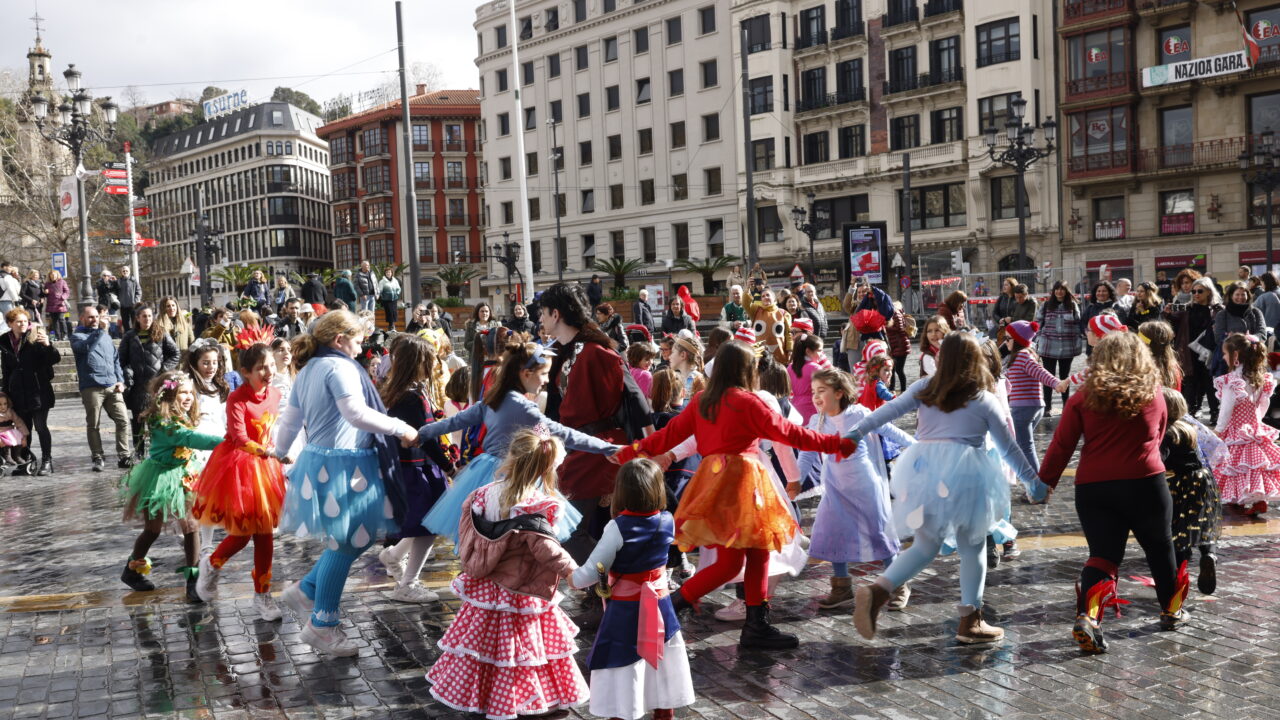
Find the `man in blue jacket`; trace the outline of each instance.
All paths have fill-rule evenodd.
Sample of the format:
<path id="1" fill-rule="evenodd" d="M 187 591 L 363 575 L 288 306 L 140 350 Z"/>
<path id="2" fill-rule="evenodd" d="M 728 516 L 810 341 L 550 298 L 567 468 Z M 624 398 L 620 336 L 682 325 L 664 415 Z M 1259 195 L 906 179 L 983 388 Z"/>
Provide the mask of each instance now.
<path id="1" fill-rule="evenodd" d="M 105 463 L 99 427 L 101 411 L 104 409 L 115 424 L 115 448 L 120 469 L 131 467 L 130 428 L 129 416 L 123 399 L 124 379 L 117 352 L 109 333 L 110 319 L 101 315 L 96 305 L 86 304 L 80 310 L 79 325 L 71 335 L 71 345 L 75 359 L 80 393 L 86 413 L 87 435 L 92 455 L 93 471 L 102 473 Z"/>

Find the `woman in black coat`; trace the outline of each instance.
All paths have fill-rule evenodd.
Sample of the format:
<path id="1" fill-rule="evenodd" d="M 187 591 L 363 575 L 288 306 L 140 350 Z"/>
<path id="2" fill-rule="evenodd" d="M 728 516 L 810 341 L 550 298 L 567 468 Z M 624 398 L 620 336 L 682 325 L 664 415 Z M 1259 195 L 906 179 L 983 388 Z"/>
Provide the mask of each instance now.
<path id="1" fill-rule="evenodd" d="M 119 359 L 124 378 L 126 407 L 131 411 L 135 458 L 141 459 L 146 457 L 144 425 L 140 420 L 141 413 L 149 406 L 150 398 L 148 387 L 152 379 L 162 372 L 175 369 L 178 364 L 180 354 L 175 341 L 154 322 L 154 312 L 150 305 L 143 303 L 134 308 L 135 327 L 125 334 L 119 347 Z"/>
<path id="2" fill-rule="evenodd" d="M 661 331 L 666 334 L 674 335 L 684 328 L 696 334 L 696 327 L 692 317 L 685 313 L 683 301 L 677 296 L 672 296 L 668 303 L 668 308 L 662 317 Z"/>
<path id="3" fill-rule="evenodd" d="M 37 475 L 50 475 L 53 471 L 51 460 L 52 442 L 47 420 L 55 401 L 53 388 L 54 366 L 61 361 L 60 351 L 50 343 L 46 329 L 37 325 L 33 330 L 30 314 L 18 307 L 5 315 L 10 330 L 0 336 L 0 375 L 3 379 L 3 387 L 15 410 L 31 432 L 39 437 L 42 459 Z"/>

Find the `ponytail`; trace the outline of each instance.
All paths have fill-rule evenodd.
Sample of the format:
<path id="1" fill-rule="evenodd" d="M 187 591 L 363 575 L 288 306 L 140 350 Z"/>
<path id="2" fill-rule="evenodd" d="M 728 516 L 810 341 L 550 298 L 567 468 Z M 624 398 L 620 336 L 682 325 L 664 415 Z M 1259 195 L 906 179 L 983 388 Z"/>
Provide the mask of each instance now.
<path id="1" fill-rule="evenodd" d="M 1267 374 L 1266 363 L 1266 350 L 1259 338 L 1251 334 L 1245 335 L 1236 333 L 1229 336 L 1224 343 L 1224 351 L 1236 354 L 1243 378 L 1251 387 L 1256 388 L 1262 385 Z"/>

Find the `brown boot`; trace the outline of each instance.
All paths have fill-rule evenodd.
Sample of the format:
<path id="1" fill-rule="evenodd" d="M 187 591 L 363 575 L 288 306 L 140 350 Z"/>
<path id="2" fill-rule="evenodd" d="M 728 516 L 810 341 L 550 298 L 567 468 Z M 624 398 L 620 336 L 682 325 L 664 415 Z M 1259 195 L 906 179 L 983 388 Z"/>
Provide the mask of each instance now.
<path id="1" fill-rule="evenodd" d="M 874 639 L 876 631 L 876 621 L 879 613 L 890 597 L 890 592 L 876 583 L 872 583 L 858 587 L 855 596 L 855 609 L 853 615 L 854 625 L 860 635 L 866 639 Z"/>
<path id="2" fill-rule="evenodd" d="M 831 583 L 831 593 L 818 599 L 818 607 L 824 609 L 832 609 L 844 607 L 853 604 L 854 600 L 851 577 L 833 577 L 829 578 Z"/>
<path id="3" fill-rule="evenodd" d="M 1004 638 L 1004 631 L 1000 628 L 991 626 L 984 621 L 980 609 L 976 609 L 961 617 L 957 634 L 957 640 L 962 643 L 969 644 L 976 644 L 998 642 Z"/>
<path id="4" fill-rule="evenodd" d="M 889 611 L 900 611 L 906 608 L 911 594 L 909 584 L 904 584 L 898 588 L 892 593 L 888 602 L 884 608 Z"/>

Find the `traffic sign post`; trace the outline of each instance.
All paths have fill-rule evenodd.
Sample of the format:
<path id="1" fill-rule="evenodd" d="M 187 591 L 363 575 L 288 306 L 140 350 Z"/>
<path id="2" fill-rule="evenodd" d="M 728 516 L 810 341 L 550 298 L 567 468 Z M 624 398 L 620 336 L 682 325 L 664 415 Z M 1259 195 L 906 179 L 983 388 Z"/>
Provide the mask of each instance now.
<path id="1" fill-rule="evenodd" d="M 67 271 L 67 252 L 53 252 L 52 254 L 51 265 L 52 269 L 58 271 L 65 279 Z"/>
<path id="2" fill-rule="evenodd" d="M 107 194 L 120 195 L 125 195 L 130 194 L 130 190 L 128 186 L 124 185 L 106 185 L 102 188 Z"/>
<path id="3" fill-rule="evenodd" d="M 131 142 L 125 142 L 123 146 L 125 153 L 125 167 L 126 183 L 129 211 L 128 220 L 130 236 L 132 240 L 130 255 L 130 261 L 131 269 L 134 280 L 140 288 L 142 280 L 140 276 L 138 253 L 139 235 L 134 214 L 133 173 L 132 169 L 134 162 L 131 155 Z M 156 244 L 153 239 L 152 245 Z"/>

